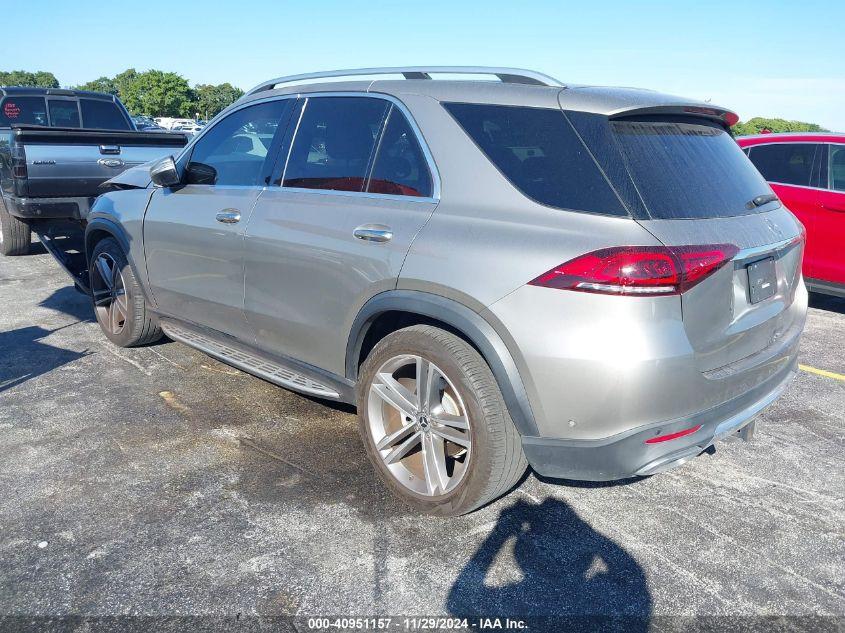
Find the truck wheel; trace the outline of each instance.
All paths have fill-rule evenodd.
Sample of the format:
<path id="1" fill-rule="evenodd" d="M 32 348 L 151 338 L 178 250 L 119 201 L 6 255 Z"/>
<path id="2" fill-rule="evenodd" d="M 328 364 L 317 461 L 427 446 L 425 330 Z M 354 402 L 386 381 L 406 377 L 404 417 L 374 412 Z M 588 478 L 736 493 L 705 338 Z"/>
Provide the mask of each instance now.
<path id="1" fill-rule="evenodd" d="M 16 256 L 25 255 L 29 253 L 31 242 L 31 230 L 28 224 L 11 215 L 6 208 L 4 203 L 0 202 L 0 253 L 6 256 Z"/>
<path id="2" fill-rule="evenodd" d="M 90 284 L 96 317 L 103 332 L 112 343 L 121 347 L 139 346 L 155 342 L 164 336 L 157 320 L 148 310 L 142 290 L 122 249 L 116 240 L 109 238 L 99 241 L 94 249 L 89 266 Z"/>
<path id="3" fill-rule="evenodd" d="M 399 330 L 382 339 L 374 348 L 361 367 L 357 396 L 360 433 L 369 457 L 383 481 L 401 499 L 421 511 L 446 516 L 465 514 L 502 495 L 515 485 L 527 468 L 519 434 L 510 417 L 497 384 L 486 362 L 472 346 L 453 334 L 433 326 L 419 325 Z"/>

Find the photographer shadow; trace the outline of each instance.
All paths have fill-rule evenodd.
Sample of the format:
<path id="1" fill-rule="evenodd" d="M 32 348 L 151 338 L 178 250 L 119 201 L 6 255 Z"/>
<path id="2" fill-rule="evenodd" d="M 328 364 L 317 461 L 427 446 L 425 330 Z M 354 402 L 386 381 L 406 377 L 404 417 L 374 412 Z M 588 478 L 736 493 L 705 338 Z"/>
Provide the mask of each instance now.
<path id="1" fill-rule="evenodd" d="M 652 608 L 652 600 L 643 570 L 630 554 L 607 537 L 594 530 L 565 503 L 551 498 L 538 505 L 520 500 L 501 512 L 495 527 L 460 573 L 447 596 L 447 609 L 454 616 L 478 622 L 479 618 L 522 619 L 530 624 L 530 630 L 617 630 L 629 632 L 647 631 Z"/>
<path id="2" fill-rule="evenodd" d="M 42 340 L 59 330 L 48 330 L 39 326 L 30 326 L 0 333 L 0 393 L 45 374 L 85 356 L 90 352 L 77 352 L 50 345 Z"/>

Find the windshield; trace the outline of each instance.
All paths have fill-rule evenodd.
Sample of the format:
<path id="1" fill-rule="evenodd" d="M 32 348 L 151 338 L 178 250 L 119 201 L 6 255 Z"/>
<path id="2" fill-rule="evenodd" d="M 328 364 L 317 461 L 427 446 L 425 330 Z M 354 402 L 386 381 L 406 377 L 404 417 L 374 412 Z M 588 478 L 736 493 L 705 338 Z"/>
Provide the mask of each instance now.
<path id="1" fill-rule="evenodd" d="M 625 120 L 611 122 L 612 133 L 630 175 L 651 217 L 657 219 L 705 218 L 736 216 L 757 212 L 761 209 L 751 201 L 772 191 L 730 135 L 717 124 L 698 120 L 678 121 Z"/>

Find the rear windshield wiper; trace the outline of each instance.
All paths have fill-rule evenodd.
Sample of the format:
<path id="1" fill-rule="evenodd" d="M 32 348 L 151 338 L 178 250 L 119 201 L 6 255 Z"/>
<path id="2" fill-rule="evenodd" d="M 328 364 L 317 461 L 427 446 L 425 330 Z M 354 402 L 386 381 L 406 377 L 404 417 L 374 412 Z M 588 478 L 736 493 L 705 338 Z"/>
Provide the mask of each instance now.
<path id="1" fill-rule="evenodd" d="M 746 204 L 747 208 L 752 209 L 756 207 L 760 207 L 771 202 L 779 201 L 777 195 L 773 193 L 768 193 L 770 194 L 765 194 L 754 197 L 753 199 Z"/>

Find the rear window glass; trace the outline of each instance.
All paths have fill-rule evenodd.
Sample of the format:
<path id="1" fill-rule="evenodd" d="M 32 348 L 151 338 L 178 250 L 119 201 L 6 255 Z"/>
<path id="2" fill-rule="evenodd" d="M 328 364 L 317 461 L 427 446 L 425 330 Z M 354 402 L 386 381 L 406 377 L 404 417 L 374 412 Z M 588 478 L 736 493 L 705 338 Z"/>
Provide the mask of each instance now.
<path id="1" fill-rule="evenodd" d="M 77 101 L 73 100 L 51 100 L 48 101 L 50 117 L 50 123 L 51 127 L 65 127 L 80 128 L 79 110 Z"/>
<path id="2" fill-rule="evenodd" d="M 9 126 L 14 124 L 29 125 L 40 125 L 44 126 L 48 125 L 45 99 L 41 97 L 27 97 L 23 96 L 19 97 L 10 96 L 5 98 L 0 106 L 0 125 L 5 126 Z"/>
<path id="3" fill-rule="evenodd" d="M 808 143 L 783 143 L 754 146 L 750 148 L 749 156 L 754 164 L 766 180 L 770 182 L 806 186 L 811 184 L 813 161 L 816 150 L 816 144 Z"/>
<path id="4" fill-rule="evenodd" d="M 612 132 L 627 168 L 651 217 L 658 219 L 706 218 L 738 216 L 760 211 L 749 202 L 755 197 L 771 192 L 769 187 L 730 135 L 719 125 L 703 121 L 688 122 L 640 120 L 611 121 Z"/>
<path id="5" fill-rule="evenodd" d="M 626 216 L 627 212 L 561 110 L 479 104 L 445 103 L 447 109 L 500 172 L 523 194 L 541 204 L 563 209 L 613 215 Z"/>
<path id="6" fill-rule="evenodd" d="M 82 120 L 84 128 L 97 129 L 128 130 L 129 126 L 128 122 L 114 102 L 108 101 L 89 99 L 81 99 L 80 104 L 82 115 Z"/>

